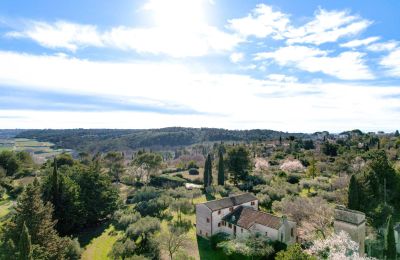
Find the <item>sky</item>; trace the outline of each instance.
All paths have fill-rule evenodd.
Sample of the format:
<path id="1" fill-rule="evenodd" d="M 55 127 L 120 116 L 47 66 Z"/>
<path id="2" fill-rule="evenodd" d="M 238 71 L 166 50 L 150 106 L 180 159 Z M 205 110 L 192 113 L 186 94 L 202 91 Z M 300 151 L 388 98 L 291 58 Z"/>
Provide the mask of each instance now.
<path id="1" fill-rule="evenodd" d="M 173 126 L 192 127 L 212 127 L 232 129 L 269 129 L 293 132 L 312 132 L 326 130 L 333 132 L 355 129 L 390 132 L 400 128 L 400 0 L 375 1 L 371 0 L 300 1 L 288 0 L 271 1 L 235 0 L 75 0 L 63 1 L 41 0 L 30 1 L 14 0 L 1 0 L 0 5 L 0 128 L 157 128 Z"/>

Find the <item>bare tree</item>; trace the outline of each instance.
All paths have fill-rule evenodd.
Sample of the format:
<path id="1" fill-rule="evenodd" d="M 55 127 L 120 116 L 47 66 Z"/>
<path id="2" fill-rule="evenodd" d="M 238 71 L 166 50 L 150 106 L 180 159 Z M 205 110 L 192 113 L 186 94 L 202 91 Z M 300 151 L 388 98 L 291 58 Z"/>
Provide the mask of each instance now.
<path id="1" fill-rule="evenodd" d="M 172 260 L 174 255 L 187 244 L 188 239 L 187 235 L 183 229 L 171 226 L 170 226 L 167 232 L 162 232 L 159 239 L 161 247 L 168 251 L 169 256 L 171 260 Z"/>
<path id="2" fill-rule="evenodd" d="M 297 222 L 298 227 L 298 233 L 300 238 L 308 240 L 312 239 L 316 237 L 321 236 L 324 238 L 331 233 L 332 229 L 333 213 L 333 209 L 324 198 L 316 197 L 310 198 L 298 197 L 292 198 L 286 198 L 282 200 L 281 205 L 282 209 L 282 213 L 288 215 L 292 219 Z"/>

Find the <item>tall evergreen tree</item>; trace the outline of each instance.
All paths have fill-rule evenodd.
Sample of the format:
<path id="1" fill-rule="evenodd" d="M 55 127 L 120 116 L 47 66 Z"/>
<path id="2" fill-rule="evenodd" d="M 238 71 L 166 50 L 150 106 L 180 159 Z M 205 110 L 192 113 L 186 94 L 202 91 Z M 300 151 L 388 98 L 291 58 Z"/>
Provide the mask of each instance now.
<path id="1" fill-rule="evenodd" d="M 223 187 L 225 180 L 224 163 L 223 154 L 221 150 L 219 152 L 218 172 L 218 185 L 222 185 Z"/>
<path id="2" fill-rule="evenodd" d="M 19 254 L 18 256 L 19 260 L 31 260 L 32 258 L 31 239 L 28 229 L 26 226 L 25 222 L 24 221 L 22 231 L 20 236 L 19 245 Z"/>
<path id="3" fill-rule="evenodd" d="M 212 159 L 210 154 L 209 153 L 207 157 L 208 163 L 208 186 L 211 186 L 213 182 L 212 167 Z"/>
<path id="4" fill-rule="evenodd" d="M 360 209 L 360 198 L 359 193 L 360 191 L 358 183 L 356 179 L 355 175 L 352 175 L 350 180 L 348 194 L 348 207 L 349 209 L 358 210 Z"/>
<path id="5" fill-rule="evenodd" d="M 51 182 L 52 182 L 51 190 L 52 196 L 51 201 L 56 211 L 59 207 L 60 194 L 59 193 L 59 181 L 57 165 L 57 160 L 55 156 L 54 158 L 52 178 Z"/>
<path id="6" fill-rule="evenodd" d="M 387 259 L 393 260 L 396 259 L 396 247 L 395 240 L 393 223 L 392 216 L 390 215 L 387 220 L 386 230 L 385 237 L 384 246 L 384 250 L 386 258 Z"/>
<path id="7" fill-rule="evenodd" d="M 4 235 L 4 241 L 7 242 L 3 244 L 6 248 L 0 250 L 0 252 L 4 250 L 6 252 L 18 251 L 18 248 L 9 248 L 9 246 L 18 245 L 20 241 L 24 223 L 26 226 L 31 238 L 32 250 L 32 258 L 37 259 L 57 259 L 62 258 L 63 251 L 62 246 L 62 242 L 54 227 L 56 223 L 52 218 L 53 210 L 52 205 L 49 203 L 44 204 L 41 198 L 40 184 L 36 178 L 32 184 L 29 184 L 19 198 L 15 210 L 16 212 L 11 221 L 6 224 Z"/>
<path id="8" fill-rule="evenodd" d="M 204 188 L 207 188 L 209 185 L 209 180 L 208 165 L 208 155 L 205 161 L 204 169 L 203 178 L 203 182 Z"/>

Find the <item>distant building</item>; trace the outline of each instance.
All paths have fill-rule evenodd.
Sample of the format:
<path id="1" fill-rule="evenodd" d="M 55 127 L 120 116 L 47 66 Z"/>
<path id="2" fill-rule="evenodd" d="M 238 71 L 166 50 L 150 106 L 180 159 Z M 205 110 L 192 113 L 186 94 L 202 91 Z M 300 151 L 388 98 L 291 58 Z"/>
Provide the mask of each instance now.
<path id="1" fill-rule="evenodd" d="M 278 217 L 258 210 L 258 199 L 253 195 L 249 193 L 243 194 L 199 204 L 196 205 L 196 232 L 198 236 L 208 237 L 218 233 L 223 232 L 236 237 L 242 237 L 257 233 L 264 235 L 274 241 L 278 240 L 287 244 L 291 244 L 296 242 L 296 223 L 288 220 L 286 217 Z"/>
<path id="2" fill-rule="evenodd" d="M 365 214 L 361 212 L 353 210 L 348 209 L 343 206 L 336 206 L 334 213 L 334 229 L 335 233 L 339 233 L 342 230 L 346 232 L 350 235 L 351 239 L 359 244 L 359 252 L 360 256 L 364 256 L 365 249 L 365 245 L 366 225 Z"/>

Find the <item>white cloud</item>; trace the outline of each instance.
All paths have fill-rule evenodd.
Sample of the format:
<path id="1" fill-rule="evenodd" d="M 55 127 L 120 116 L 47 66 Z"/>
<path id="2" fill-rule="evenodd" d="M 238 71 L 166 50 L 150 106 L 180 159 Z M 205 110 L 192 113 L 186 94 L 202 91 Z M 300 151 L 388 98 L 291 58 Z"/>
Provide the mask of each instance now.
<path id="1" fill-rule="evenodd" d="M 396 41 L 387 41 L 389 42 L 384 42 L 372 44 L 366 47 L 370 51 L 378 52 L 385 51 L 391 51 L 395 49 L 400 44 Z"/>
<path id="2" fill-rule="evenodd" d="M 400 86 L 390 86 L 384 87 L 341 83 L 329 84 L 322 82 L 315 83 L 279 82 L 275 80 L 258 80 L 245 75 L 208 73 L 204 68 L 198 71 L 191 70 L 184 64 L 169 64 L 149 62 L 98 62 L 66 57 L 30 55 L 11 52 L 0 52 L 0 85 L 24 87 L 44 91 L 58 91 L 88 95 L 102 96 L 128 99 L 161 100 L 165 103 L 187 107 L 211 115 L 174 115 L 138 112 L 51 112 L 30 110 L 24 111 L 0 110 L 0 120 L 2 127 L 49 128 L 91 127 L 142 128 L 172 126 L 201 126 L 239 129 L 262 128 L 289 131 L 301 131 L 312 132 L 323 129 L 338 131 L 359 128 L 367 130 L 392 130 L 400 127 L 393 124 L 393 118 L 399 118 L 398 100 L 381 98 L 382 96 L 400 93 Z M 267 111 L 275 111 L 279 107 L 279 113 L 270 113 Z M 220 105 L 223 96 L 224 106 Z M 207 100 L 206 107 L 203 100 Z"/>
<path id="3" fill-rule="evenodd" d="M 272 81 L 283 82 L 297 82 L 298 80 L 298 78 L 293 76 L 290 76 L 282 74 L 268 74 L 266 78 Z"/>
<path id="4" fill-rule="evenodd" d="M 272 59 L 280 65 L 283 66 L 293 66 L 299 69 L 310 72 L 320 72 L 345 80 L 370 79 L 374 79 L 374 76 L 365 63 L 363 58 L 365 54 L 358 52 L 344 52 L 336 56 L 328 56 L 328 52 L 316 48 L 293 45 L 291 46 L 282 47 L 273 52 L 257 53 L 255 59 L 257 60 Z"/>
<path id="5" fill-rule="evenodd" d="M 263 4 L 258 4 L 254 10 L 249 14 L 246 17 L 233 19 L 228 20 L 228 27 L 238 33 L 244 36 L 244 37 L 253 36 L 260 38 L 264 38 L 268 36 L 271 36 L 278 39 L 281 38 L 281 33 L 285 31 L 287 26 L 289 23 L 289 19 L 287 15 L 279 11 L 274 11 L 270 6 Z"/>
<path id="6" fill-rule="evenodd" d="M 318 9 L 311 21 L 303 25 L 297 26 L 293 25 L 288 14 L 275 10 L 270 6 L 263 4 L 259 4 L 251 13 L 244 17 L 228 20 L 228 27 L 238 33 L 245 37 L 254 36 L 260 38 L 272 37 L 277 40 L 286 40 L 286 44 L 292 44 L 305 43 L 319 45 L 329 42 L 335 42 L 344 37 L 357 35 L 368 27 L 372 22 L 356 15 L 352 15 L 347 11 L 329 11 L 322 9 Z"/>
<path id="7" fill-rule="evenodd" d="M 329 42 L 335 42 L 342 37 L 355 35 L 366 29 L 372 22 L 368 20 L 360 18 L 359 16 L 350 15 L 347 11 L 327 11 L 323 9 L 318 9 L 313 20 L 300 27 L 290 27 L 284 35 L 287 39 L 287 44 L 306 43 L 318 45 Z"/>
<path id="8" fill-rule="evenodd" d="M 53 23 L 30 21 L 24 29 L 20 31 L 9 32 L 7 36 L 17 38 L 28 38 L 47 48 L 64 49 L 72 51 L 89 46 L 115 48 L 126 50 L 132 50 L 140 53 L 161 54 L 179 58 L 203 56 L 208 54 L 232 51 L 236 45 L 243 41 L 241 37 L 228 33 L 208 24 L 205 10 L 205 6 L 210 1 L 200 0 L 187 1 L 181 0 L 162 1 L 158 0 L 148 0 L 141 12 L 148 12 L 153 18 L 153 25 L 145 27 L 129 27 L 119 26 L 100 31 L 96 26 L 60 21 Z"/>
<path id="9" fill-rule="evenodd" d="M 340 44 L 341 47 L 352 48 L 354 48 L 362 46 L 369 45 L 374 42 L 380 39 L 380 37 L 369 37 L 361 40 L 359 39 L 353 40 L 343 44 Z"/>
<path id="10" fill-rule="evenodd" d="M 229 56 L 231 62 L 234 63 L 238 63 L 242 61 L 243 61 L 244 57 L 244 53 L 239 52 L 235 52 L 231 54 L 230 57 Z"/>
<path id="11" fill-rule="evenodd" d="M 72 51 L 76 51 L 79 47 L 92 46 L 100 47 L 104 46 L 101 36 L 97 30 L 96 26 L 90 25 L 84 25 L 60 21 L 50 24 L 45 22 L 31 21 L 26 30 L 20 32 L 16 31 L 7 33 L 6 36 L 14 38 L 29 38 L 37 42 L 41 45 L 50 48 L 63 48 Z"/>
<path id="12" fill-rule="evenodd" d="M 400 77 L 400 48 L 398 48 L 391 52 L 380 61 L 380 65 L 384 66 L 385 67 L 389 70 L 388 73 L 390 76 L 399 77 Z"/>

